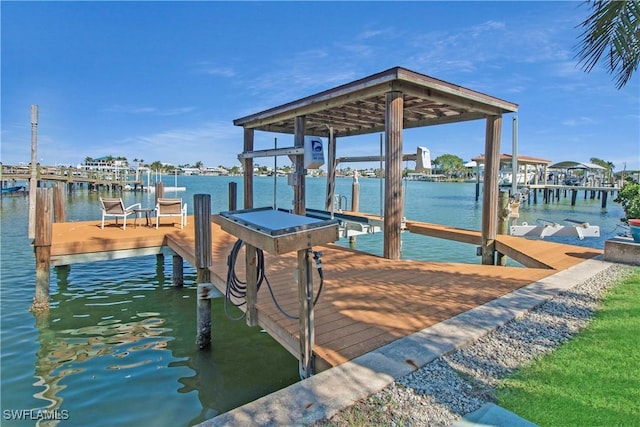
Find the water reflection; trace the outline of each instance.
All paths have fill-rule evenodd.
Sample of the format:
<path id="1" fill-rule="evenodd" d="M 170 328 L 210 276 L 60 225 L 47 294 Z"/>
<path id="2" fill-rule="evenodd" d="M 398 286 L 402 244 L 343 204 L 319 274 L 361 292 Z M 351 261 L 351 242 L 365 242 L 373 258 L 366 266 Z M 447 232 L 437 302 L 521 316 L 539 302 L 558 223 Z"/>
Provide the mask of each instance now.
<path id="1" fill-rule="evenodd" d="M 74 421 L 84 420 L 89 423 L 96 412 L 108 413 L 118 406 L 129 411 L 122 424 L 147 423 L 150 416 L 134 409 L 133 403 L 156 393 L 152 410 L 173 420 L 172 425 L 186 425 L 200 422 L 297 381 L 297 361 L 269 337 L 256 328 L 248 328 L 244 322 L 232 322 L 225 317 L 221 301 L 212 301 L 213 344 L 211 349 L 202 351 L 195 344 L 196 317 L 195 274 L 186 274 L 184 288 L 172 288 L 169 271 L 166 281 L 163 266 L 155 265 L 155 257 L 151 257 L 142 264 L 152 274 L 135 278 L 123 273 L 121 264 L 132 262 L 124 260 L 73 266 L 70 271 L 56 271 L 58 292 L 53 293 L 50 313 L 36 317 L 40 346 L 35 367 L 35 398 L 44 401 L 43 408 L 49 410 L 72 408 Z M 104 279 L 87 281 L 85 273 L 89 270 L 95 275 L 96 267 L 117 276 L 124 274 L 124 280 Z M 117 389 L 116 397 L 105 398 Z M 40 425 L 57 425 L 55 420 Z"/>

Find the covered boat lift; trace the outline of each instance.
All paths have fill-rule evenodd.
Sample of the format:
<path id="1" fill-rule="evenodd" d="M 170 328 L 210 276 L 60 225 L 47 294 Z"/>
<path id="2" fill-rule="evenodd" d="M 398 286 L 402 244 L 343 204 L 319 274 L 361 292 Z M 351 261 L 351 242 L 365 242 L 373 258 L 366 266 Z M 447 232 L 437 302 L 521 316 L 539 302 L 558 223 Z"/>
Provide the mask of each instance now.
<path id="1" fill-rule="evenodd" d="M 516 104 L 400 67 L 394 68 L 282 105 L 234 120 L 234 125 L 244 127 L 244 150 L 239 156 L 244 168 L 244 209 L 253 208 L 253 157 L 295 155 L 296 175 L 291 181 L 294 188 L 295 214 L 305 215 L 305 173 L 302 154 L 305 136 L 318 136 L 328 138 L 328 162 L 327 201 L 333 200 L 336 171 L 336 151 L 338 138 L 357 135 L 384 132 L 385 187 L 384 195 L 383 256 L 390 259 L 400 259 L 401 253 L 403 129 L 481 119 L 486 120 L 482 223 L 482 264 L 495 264 L 495 241 L 498 219 L 498 175 L 500 163 L 500 143 L 503 113 L 516 113 L 519 108 Z M 294 135 L 294 147 L 254 151 L 254 134 L 256 130 Z"/>
<path id="2" fill-rule="evenodd" d="M 400 67 L 397 67 L 273 108 L 234 120 L 233 124 L 244 128 L 243 152 L 238 156 L 244 167 L 244 212 L 253 209 L 253 158 L 287 155 L 294 159 L 295 172 L 288 177 L 294 191 L 293 214 L 307 217 L 305 175 L 305 137 L 324 137 L 328 139 L 328 176 L 326 194 L 327 205 L 333 201 L 335 184 L 337 159 L 336 155 L 337 139 L 349 136 L 384 132 L 384 152 L 385 170 L 383 218 L 383 257 L 398 261 L 401 257 L 401 235 L 403 219 L 402 175 L 403 147 L 403 129 L 481 119 L 486 120 L 485 146 L 486 159 L 485 164 L 481 239 L 482 264 L 495 265 L 496 242 L 498 219 L 498 177 L 502 114 L 517 112 L 517 105 Z M 300 357 L 300 373 L 303 378 L 313 375 L 314 321 L 310 258 L 312 234 L 302 227 L 289 234 L 291 239 L 299 239 L 304 242 L 297 247 L 297 273 Z M 255 248 L 264 250 L 264 226 L 254 224 L 239 234 L 256 236 L 245 248 L 245 262 L 247 282 L 247 323 L 252 326 L 258 323 L 254 302 L 257 294 Z M 294 147 L 254 150 L 254 134 L 256 130 L 294 135 Z M 237 228 L 238 220 L 232 212 L 227 221 L 222 222 L 222 229 L 233 233 Z M 331 231 L 322 235 L 322 242 L 334 241 L 339 238 Z"/>

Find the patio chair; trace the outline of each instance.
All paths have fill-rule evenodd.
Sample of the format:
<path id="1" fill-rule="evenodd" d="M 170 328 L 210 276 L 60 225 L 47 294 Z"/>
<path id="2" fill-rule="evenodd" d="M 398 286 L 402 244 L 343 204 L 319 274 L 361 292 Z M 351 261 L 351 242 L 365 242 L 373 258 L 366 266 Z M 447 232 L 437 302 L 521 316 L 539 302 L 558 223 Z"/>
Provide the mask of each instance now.
<path id="1" fill-rule="evenodd" d="M 116 225 L 118 225 L 118 218 L 123 218 L 123 229 L 126 229 L 126 220 L 129 215 L 134 215 L 135 213 L 134 209 L 138 209 L 141 208 L 141 204 L 137 203 L 125 208 L 125 207 L 121 198 L 100 198 L 102 213 L 102 221 L 101 228 L 104 229 L 105 217 L 111 216 L 116 218 Z"/>
<path id="2" fill-rule="evenodd" d="M 187 203 L 182 204 L 182 198 L 158 198 L 156 208 L 156 230 L 159 226 L 161 216 L 162 217 L 180 217 L 180 227 L 183 228 L 187 222 Z"/>

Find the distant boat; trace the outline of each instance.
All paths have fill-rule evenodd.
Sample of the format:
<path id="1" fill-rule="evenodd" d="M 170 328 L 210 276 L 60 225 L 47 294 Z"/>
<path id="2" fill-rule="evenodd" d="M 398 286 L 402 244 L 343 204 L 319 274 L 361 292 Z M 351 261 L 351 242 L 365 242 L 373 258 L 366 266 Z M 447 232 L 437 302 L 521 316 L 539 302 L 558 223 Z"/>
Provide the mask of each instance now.
<path id="1" fill-rule="evenodd" d="M 164 188 L 164 192 L 171 192 L 186 191 L 186 187 L 170 186 L 165 186 Z M 150 192 L 155 192 L 155 186 L 149 186 L 144 189 Z"/>
<path id="2" fill-rule="evenodd" d="M 26 192 L 27 190 L 26 186 L 22 185 L 23 186 L 17 186 L 2 188 L 2 194 L 9 194 L 22 192 Z"/>
<path id="3" fill-rule="evenodd" d="M 535 179 L 535 172 L 528 172 L 526 176 L 526 181 L 524 173 L 520 172 L 517 175 L 517 184 L 523 185 L 526 184 L 532 184 Z M 507 186 L 512 184 L 512 180 L 513 176 L 511 171 L 506 172 L 501 172 L 499 178 L 499 186 Z"/>
<path id="4" fill-rule="evenodd" d="M 174 186 L 165 186 L 164 188 L 164 192 L 171 192 L 186 191 L 186 187 L 177 185 L 177 172 L 175 172 L 174 175 Z M 147 187 L 147 191 L 151 192 L 155 192 L 155 186 L 148 185 L 150 186 Z"/>

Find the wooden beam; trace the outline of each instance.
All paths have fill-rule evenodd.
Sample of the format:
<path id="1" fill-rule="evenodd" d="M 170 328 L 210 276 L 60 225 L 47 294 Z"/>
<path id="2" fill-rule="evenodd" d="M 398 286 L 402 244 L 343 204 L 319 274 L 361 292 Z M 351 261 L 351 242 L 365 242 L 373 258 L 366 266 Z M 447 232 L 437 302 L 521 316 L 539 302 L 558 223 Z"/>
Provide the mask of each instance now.
<path id="1" fill-rule="evenodd" d="M 393 91 L 386 94 L 385 125 L 386 129 L 385 134 L 385 168 L 384 245 L 383 253 L 385 258 L 396 260 L 401 258 L 401 245 L 402 201 L 402 180 L 403 118 L 403 92 Z"/>
<path id="2" fill-rule="evenodd" d="M 268 157 L 290 155 L 297 155 L 304 154 L 304 148 L 288 147 L 273 149 L 259 150 L 247 152 L 242 153 L 238 155 L 238 160 L 247 159 L 259 157 Z"/>
<path id="3" fill-rule="evenodd" d="M 195 243 L 194 247 L 197 277 L 197 328 L 196 343 L 201 350 L 211 345 L 211 310 L 210 291 L 212 287 L 210 267 L 212 266 L 212 239 L 211 216 L 211 195 L 207 194 L 196 194 L 194 197 L 194 217 Z"/>
<path id="4" fill-rule="evenodd" d="M 335 189 L 336 171 L 337 164 L 336 155 L 336 138 L 333 132 L 333 128 L 331 128 L 329 134 L 327 152 L 327 182 L 326 193 L 325 210 L 332 211 L 332 207 L 334 202 Z"/>
<path id="5" fill-rule="evenodd" d="M 304 155 L 297 155 L 295 159 L 295 173 L 297 177 L 294 184 L 294 213 L 300 215 L 305 215 L 306 211 L 305 177 L 304 162 Z M 294 147 L 304 150 L 305 122 L 305 116 L 300 116 L 295 118 L 295 128 Z"/>
<path id="6" fill-rule="evenodd" d="M 314 374 L 313 355 L 313 349 L 315 342 L 313 303 L 313 286 L 309 258 L 310 249 L 299 249 L 297 253 L 297 269 L 299 328 L 300 346 L 299 369 L 301 378 L 309 377 Z M 295 172 L 297 177 L 294 183 L 294 213 L 300 215 L 306 215 L 306 204 L 304 155 L 297 155 L 295 161 Z M 297 116 L 295 120 L 295 147 L 304 148 L 305 124 L 305 116 Z"/>
<path id="7" fill-rule="evenodd" d="M 35 234 L 34 245 L 36 264 L 35 268 L 36 272 L 35 294 L 31 308 L 32 312 L 45 312 L 49 310 L 50 272 L 50 259 L 52 239 L 52 226 L 53 190 L 48 188 L 36 188 L 35 214 Z"/>
<path id="8" fill-rule="evenodd" d="M 249 209 L 253 208 L 253 158 L 245 158 L 243 163 L 244 203 L 244 209 Z M 244 152 L 249 152 L 253 151 L 254 145 L 254 130 L 246 127 L 244 129 Z"/>
<path id="9" fill-rule="evenodd" d="M 363 156 L 345 157 L 341 157 L 337 159 L 337 164 L 341 163 L 360 162 L 374 162 L 384 161 L 386 157 L 384 156 L 375 155 L 373 156 Z M 402 154 L 402 161 L 415 161 L 417 157 L 417 154 Z"/>
<path id="10" fill-rule="evenodd" d="M 482 243 L 481 247 L 482 253 L 482 264 L 489 265 L 495 264 L 495 241 L 497 233 L 498 211 L 498 197 L 499 189 L 498 180 L 500 161 L 500 143 L 502 116 L 489 116 L 486 120 L 485 153 L 485 164 L 483 188 L 482 221 Z"/>

